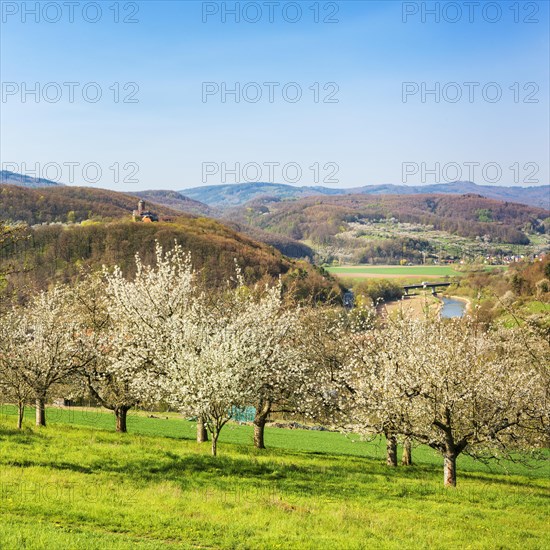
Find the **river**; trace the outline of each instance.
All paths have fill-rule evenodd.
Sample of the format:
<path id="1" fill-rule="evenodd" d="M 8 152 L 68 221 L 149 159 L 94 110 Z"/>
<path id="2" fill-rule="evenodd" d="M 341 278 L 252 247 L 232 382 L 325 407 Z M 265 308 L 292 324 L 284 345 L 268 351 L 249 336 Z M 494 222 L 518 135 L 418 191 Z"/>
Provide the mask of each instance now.
<path id="1" fill-rule="evenodd" d="M 467 304 L 465 301 L 444 297 L 440 297 L 443 303 L 440 314 L 441 318 L 449 318 L 462 317 L 465 313 L 465 311 Z"/>

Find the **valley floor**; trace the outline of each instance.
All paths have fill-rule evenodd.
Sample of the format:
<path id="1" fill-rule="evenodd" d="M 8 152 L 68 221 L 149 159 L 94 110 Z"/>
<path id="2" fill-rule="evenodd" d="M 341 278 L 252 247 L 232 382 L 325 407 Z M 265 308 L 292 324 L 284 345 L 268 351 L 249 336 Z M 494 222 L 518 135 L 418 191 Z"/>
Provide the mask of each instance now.
<path id="1" fill-rule="evenodd" d="M 113 416 L 97 410 L 48 409 L 50 425 L 41 429 L 33 428 L 30 409 L 22 432 L 16 431 L 13 407 L 3 407 L 0 422 L 0 548 L 144 549 L 173 548 L 475 548 L 550 548 L 548 463 L 533 470 L 511 463 L 509 475 L 501 465 L 489 467 L 464 458 L 459 461 L 458 489 L 443 490 L 440 459 L 428 448 L 414 449 L 415 466 L 391 470 L 383 465 L 384 446 L 382 441 L 366 442 L 337 433 L 269 428 L 266 434 L 268 450 L 259 452 L 253 448 L 251 426 L 229 425 L 221 436 L 220 457 L 211 458 L 208 446 L 193 442 L 194 424 L 169 415 L 152 418 L 137 412 L 129 417 L 129 434 L 113 433 Z"/>
<path id="2" fill-rule="evenodd" d="M 408 266 L 386 265 L 355 265 L 332 267 L 326 268 L 330 273 L 341 278 L 361 279 L 366 278 L 406 279 L 407 280 L 421 277 L 425 279 L 438 279 L 445 280 L 446 277 L 451 277 L 463 275 L 463 272 L 459 271 L 458 266 L 454 265 L 416 265 Z"/>

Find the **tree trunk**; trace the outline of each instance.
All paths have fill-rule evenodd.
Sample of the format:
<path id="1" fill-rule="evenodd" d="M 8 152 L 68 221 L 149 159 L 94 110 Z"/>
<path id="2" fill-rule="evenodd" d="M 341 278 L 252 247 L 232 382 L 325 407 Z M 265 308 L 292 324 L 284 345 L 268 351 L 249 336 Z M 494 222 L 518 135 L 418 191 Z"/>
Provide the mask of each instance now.
<path id="1" fill-rule="evenodd" d="M 386 464 L 391 467 L 397 467 L 397 438 L 395 434 L 388 433 L 386 436 L 386 449 L 387 451 Z"/>
<path id="2" fill-rule="evenodd" d="M 407 437 L 404 441 L 403 446 L 402 461 L 402 465 L 407 466 L 411 466 L 413 462 L 412 459 L 412 442 L 411 438 Z"/>
<path id="3" fill-rule="evenodd" d="M 36 400 L 36 426 L 46 426 L 45 407 L 45 397 L 37 397 Z"/>
<path id="4" fill-rule="evenodd" d="M 202 417 L 198 417 L 197 420 L 197 443 L 203 443 L 208 441 L 208 432 Z"/>
<path id="5" fill-rule="evenodd" d="M 444 487 L 456 487 L 456 461 L 457 457 L 456 453 L 448 452 L 444 455 Z"/>
<path id="6" fill-rule="evenodd" d="M 22 429 L 24 413 L 24 407 L 25 409 L 24 403 L 20 401 L 18 404 L 18 420 L 17 427 L 20 431 Z"/>
<path id="7" fill-rule="evenodd" d="M 265 426 L 267 419 L 268 414 L 256 414 L 253 424 L 254 424 L 254 446 L 259 449 L 265 449 L 265 443 L 264 438 Z"/>
<path id="8" fill-rule="evenodd" d="M 114 412 L 116 417 L 116 431 L 122 433 L 127 433 L 127 413 L 130 407 L 125 406 L 121 406 L 115 408 Z"/>
<path id="9" fill-rule="evenodd" d="M 217 440 L 219 435 L 220 434 L 215 432 L 213 433 L 212 434 L 212 443 L 211 450 L 212 456 L 217 456 Z"/>

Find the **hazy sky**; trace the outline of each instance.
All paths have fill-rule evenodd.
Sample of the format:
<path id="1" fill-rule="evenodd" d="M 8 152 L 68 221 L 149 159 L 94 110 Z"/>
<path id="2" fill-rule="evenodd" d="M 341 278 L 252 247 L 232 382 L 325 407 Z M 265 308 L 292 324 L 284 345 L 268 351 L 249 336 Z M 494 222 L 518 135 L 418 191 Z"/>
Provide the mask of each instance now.
<path id="1" fill-rule="evenodd" d="M 2 88 L 0 160 L 3 168 L 63 181 L 122 190 L 157 188 L 178 189 L 206 184 L 253 180 L 346 187 L 386 183 L 432 183 L 460 179 L 504 185 L 549 184 L 549 2 L 543 1 L 402 2 L 398 1 L 205 2 L 185 1 L 112 2 L 2 2 L 0 58 Z"/>

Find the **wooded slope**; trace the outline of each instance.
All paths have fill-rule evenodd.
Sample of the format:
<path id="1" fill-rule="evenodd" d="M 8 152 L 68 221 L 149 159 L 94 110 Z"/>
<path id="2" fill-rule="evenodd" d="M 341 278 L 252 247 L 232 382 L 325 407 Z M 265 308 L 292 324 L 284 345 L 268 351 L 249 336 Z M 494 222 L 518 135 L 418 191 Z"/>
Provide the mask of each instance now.
<path id="1" fill-rule="evenodd" d="M 526 233 L 550 231 L 550 225 L 546 220 L 550 215 L 550 211 L 534 207 L 491 199 L 471 194 L 457 196 L 449 195 L 382 195 L 378 196 L 352 195 L 326 197 L 319 196 L 290 201 L 265 200 L 259 199 L 239 208 L 228 211 L 227 217 L 246 220 L 262 229 L 285 235 L 295 239 L 310 239 L 315 242 L 319 242 L 344 230 L 348 222 L 396 218 L 401 222 L 418 223 L 432 226 L 437 229 L 470 238 L 488 235 L 495 241 L 517 244 L 526 244 L 530 241 Z"/>

